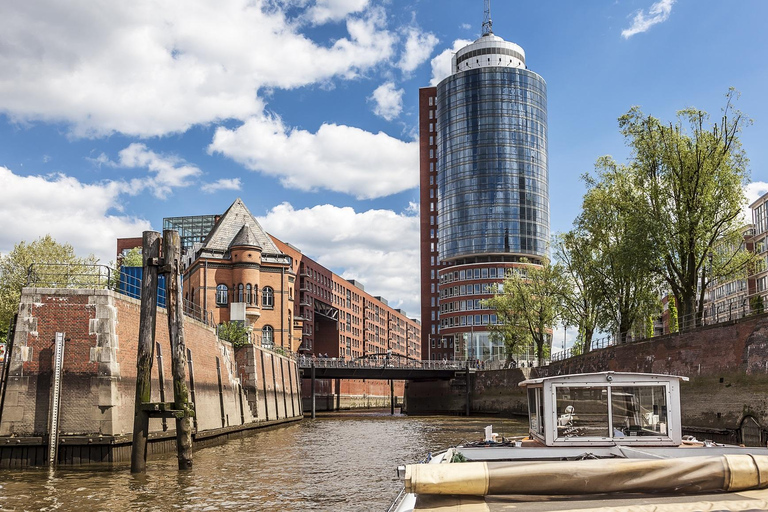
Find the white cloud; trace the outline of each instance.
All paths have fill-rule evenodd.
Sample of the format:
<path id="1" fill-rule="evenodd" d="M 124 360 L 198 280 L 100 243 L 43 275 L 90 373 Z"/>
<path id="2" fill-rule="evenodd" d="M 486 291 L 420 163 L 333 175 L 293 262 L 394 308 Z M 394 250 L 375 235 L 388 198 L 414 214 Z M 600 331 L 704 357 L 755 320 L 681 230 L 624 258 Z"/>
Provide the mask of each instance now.
<path id="1" fill-rule="evenodd" d="M 432 76 L 430 84 L 434 86 L 452 73 L 452 55 L 472 42 L 469 40 L 459 39 L 454 42 L 452 48 L 445 49 L 431 60 Z"/>
<path id="2" fill-rule="evenodd" d="M 143 231 L 151 229 L 150 223 L 144 219 L 112 213 L 119 210 L 120 202 L 118 198 L 125 184 L 120 182 L 108 182 L 93 184 L 85 184 L 72 177 L 61 174 L 42 176 L 23 176 L 15 174 L 8 168 L 0 167 L 0 187 L 3 191 L 3 199 L 0 205 L 0 253 L 8 253 L 20 240 L 30 242 L 49 233 L 60 243 L 71 243 L 78 255 L 83 256 L 94 253 L 104 265 L 115 259 L 116 238 L 140 236 Z"/>
<path id="3" fill-rule="evenodd" d="M 419 236 L 419 217 L 408 214 L 398 214 L 389 210 L 372 210 L 357 212 L 351 208 L 342 208 L 328 204 L 296 210 L 288 202 L 275 207 L 258 220 L 265 229 L 276 237 L 297 247 L 306 255 L 338 273 L 344 278 L 359 280 L 365 287 L 365 291 L 375 296 L 379 295 L 387 299 L 390 306 L 403 309 L 412 317 L 420 317 Z"/>
<path id="4" fill-rule="evenodd" d="M 407 31 L 407 37 L 404 50 L 397 65 L 403 73 L 408 74 L 412 72 L 428 59 L 435 47 L 439 42 L 438 38 L 433 34 L 429 32 L 425 33 L 420 29 L 416 27 L 410 27 Z"/>
<path id="5" fill-rule="evenodd" d="M 184 131 L 191 126 L 230 118 L 245 119 L 262 111 L 263 105 L 257 94 L 261 88 L 294 88 L 339 77 L 352 78 L 392 57 L 396 36 L 387 30 L 384 9 L 373 6 L 345 21 L 346 36 L 320 45 L 300 32 L 302 25 L 285 17 L 284 4 L 263 0 L 184 0 L 117 2 L 109 0 L 74 2 L 8 0 L 4 5 L 0 23 L 3 44 L 0 53 L 0 111 L 16 121 L 62 121 L 69 124 L 74 136 L 101 136 L 116 132 L 144 137 Z M 313 6 L 326 8 L 329 16 L 358 10 L 368 4 L 360 0 L 327 0 Z"/>
<path id="6" fill-rule="evenodd" d="M 672 7 L 676 0 L 659 0 L 650 6 L 647 16 L 643 10 L 636 11 L 630 27 L 622 31 L 622 36 L 627 39 L 636 34 L 645 32 L 655 25 L 663 22 L 667 20 L 671 13 Z"/>
<path id="7" fill-rule="evenodd" d="M 465 30 L 470 30 L 473 28 L 471 24 L 466 23 L 462 23 L 459 27 Z"/>
<path id="8" fill-rule="evenodd" d="M 147 149 L 146 145 L 139 143 L 134 143 L 119 152 L 119 158 L 117 162 L 109 162 L 108 165 L 125 168 L 145 168 L 154 174 L 149 177 L 132 179 L 125 191 L 135 195 L 141 191 L 147 189 L 158 198 L 164 199 L 170 194 L 174 188 L 186 187 L 191 185 L 196 181 L 192 180 L 203 173 L 195 166 L 188 164 L 181 158 L 170 155 L 161 155 Z M 103 163 L 104 161 L 101 156 L 96 160 Z"/>
<path id="9" fill-rule="evenodd" d="M 402 142 L 382 132 L 375 134 L 353 127 L 324 123 L 316 133 L 286 127 L 278 115 L 264 115 L 251 118 L 237 129 L 218 128 L 208 149 L 209 153 L 222 153 L 250 169 L 279 178 L 283 186 L 307 191 L 323 189 L 350 194 L 361 199 L 382 197 L 413 188 L 418 185 L 418 142 Z"/>
<path id="10" fill-rule="evenodd" d="M 743 211 L 743 218 L 744 222 L 749 223 L 753 221 L 751 208 L 748 207 L 762 196 L 768 192 L 768 182 L 752 182 L 747 185 L 744 190 L 747 201 Z"/>
<path id="11" fill-rule="evenodd" d="M 212 183 L 208 183 L 204 184 L 201 188 L 202 192 L 211 193 L 221 190 L 241 190 L 241 181 L 238 177 L 233 179 L 220 179 Z"/>
<path id="12" fill-rule="evenodd" d="M 368 6 L 370 0 L 317 0 L 316 4 L 308 10 L 305 16 L 314 24 L 318 25 L 332 21 L 338 21 L 343 19 L 350 14 L 362 11 Z"/>
<path id="13" fill-rule="evenodd" d="M 402 111 L 402 101 L 404 90 L 395 88 L 394 82 L 386 82 L 373 91 L 372 96 L 368 99 L 374 102 L 374 113 L 388 121 L 395 119 Z"/>

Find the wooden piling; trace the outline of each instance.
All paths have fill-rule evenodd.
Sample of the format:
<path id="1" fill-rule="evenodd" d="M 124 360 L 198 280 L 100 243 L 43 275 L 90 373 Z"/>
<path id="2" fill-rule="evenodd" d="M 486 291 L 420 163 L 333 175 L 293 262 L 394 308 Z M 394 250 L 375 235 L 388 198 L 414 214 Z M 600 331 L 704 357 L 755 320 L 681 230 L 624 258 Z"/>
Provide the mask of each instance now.
<path id="1" fill-rule="evenodd" d="M 190 405 L 189 394 L 186 378 L 186 348 L 184 340 L 181 281 L 180 277 L 181 247 L 180 238 L 178 232 L 174 230 L 163 230 L 163 244 L 166 275 L 166 300 L 169 334 L 171 345 L 172 369 L 174 389 L 174 409 L 184 411 L 184 414 L 176 417 L 178 464 L 180 470 L 192 469 L 192 417 L 194 413 Z"/>
<path id="2" fill-rule="evenodd" d="M 143 258 L 143 271 L 141 287 L 141 299 L 137 365 L 134 424 L 131 457 L 131 473 L 144 473 L 146 469 L 147 442 L 149 427 L 149 414 L 141 408 L 143 403 L 151 402 L 151 373 L 155 338 L 158 271 L 158 263 L 160 255 L 160 233 L 146 230 L 143 234 L 142 254 Z"/>
<path id="3" fill-rule="evenodd" d="M 316 372 L 314 360 L 311 364 L 311 418 L 314 419 L 316 418 Z"/>
<path id="4" fill-rule="evenodd" d="M 389 382 L 390 386 L 390 403 L 391 415 L 394 415 L 395 407 L 395 403 L 394 386 L 393 381 L 391 378 Z"/>

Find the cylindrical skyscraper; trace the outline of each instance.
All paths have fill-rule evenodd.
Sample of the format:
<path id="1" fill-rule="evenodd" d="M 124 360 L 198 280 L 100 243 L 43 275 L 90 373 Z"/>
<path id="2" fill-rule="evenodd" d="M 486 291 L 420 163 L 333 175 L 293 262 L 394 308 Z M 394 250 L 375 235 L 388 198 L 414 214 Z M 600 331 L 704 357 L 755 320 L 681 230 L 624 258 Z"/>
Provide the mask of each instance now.
<path id="1" fill-rule="evenodd" d="M 490 13 L 487 6 L 483 36 L 457 52 L 453 58 L 451 75 L 437 85 L 420 91 L 421 191 L 422 354 L 423 358 L 496 359 L 506 356 L 503 342 L 490 339 L 488 326 L 497 323 L 496 314 L 483 305 L 483 299 L 491 298 L 490 285 L 502 282 L 508 269 L 522 266 L 521 259 L 526 258 L 530 264 L 538 264 L 546 257 L 549 238 L 549 217 L 546 83 L 541 76 L 527 69 L 525 53 L 521 47 L 491 33 Z"/>
<path id="2" fill-rule="evenodd" d="M 486 256 L 519 256 L 537 262 L 546 255 L 549 231 L 546 85 L 541 76 L 525 68 L 525 57 L 523 49 L 490 33 L 457 52 L 453 59 L 453 74 L 437 85 L 437 134 L 439 254 L 441 261 L 449 264 L 463 260 L 467 262 Z"/>

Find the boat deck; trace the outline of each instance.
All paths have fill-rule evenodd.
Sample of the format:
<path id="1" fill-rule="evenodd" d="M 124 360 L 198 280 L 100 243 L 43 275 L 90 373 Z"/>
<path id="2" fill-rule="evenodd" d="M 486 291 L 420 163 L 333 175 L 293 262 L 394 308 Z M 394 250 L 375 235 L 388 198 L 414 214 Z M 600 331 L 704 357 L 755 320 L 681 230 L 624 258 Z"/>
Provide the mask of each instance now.
<path id="1" fill-rule="evenodd" d="M 729 493 L 665 496 L 633 495 L 549 496 L 524 496 L 518 495 L 477 497 L 463 496 L 421 495 L 417 497 L 414 511 L 427 512 L 554 512 L 586 511 L 601 512 L 664 512 L 725 511 L 732 512 L 763 511 L 768 510 L 768 490 Z"/>

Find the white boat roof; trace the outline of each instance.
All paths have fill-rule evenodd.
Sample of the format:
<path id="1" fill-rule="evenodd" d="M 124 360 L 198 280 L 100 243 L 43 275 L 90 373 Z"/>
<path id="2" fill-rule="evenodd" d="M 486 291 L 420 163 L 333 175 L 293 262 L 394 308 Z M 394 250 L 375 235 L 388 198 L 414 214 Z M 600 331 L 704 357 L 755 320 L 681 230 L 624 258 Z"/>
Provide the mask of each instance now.
<path id="1" fill-rule="evenodd" d="M 558 375 L 525 380 L 517 384 L 521 387 L 525 387 L 532 385 L 541 384 L 546 381 L 553 382 L 563 382 L 570 381 L 582 383 L 588 382 L 603 383 L 607 381 L 629 382 L 635 380 L 659 380 L 668 381 L 672 380 L 683 381 L 688 381 L 689 377 L 674 375 L 634 372 L 622 372 L 606 371 L 591 373 Z"/>

